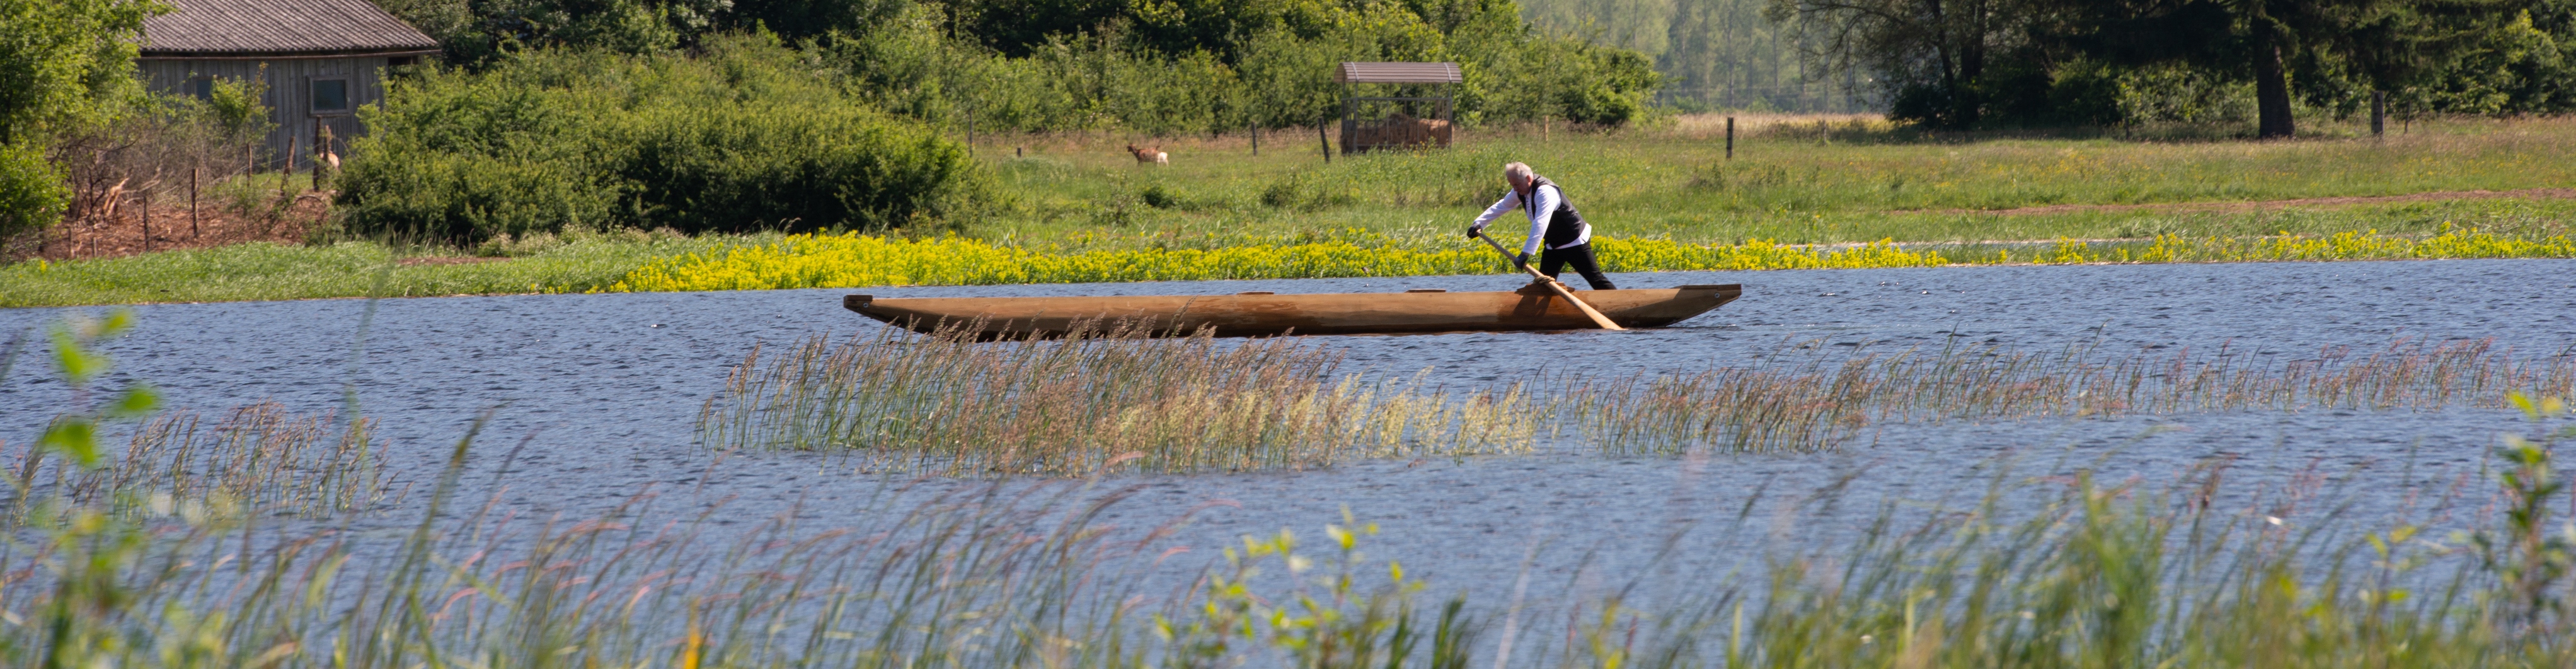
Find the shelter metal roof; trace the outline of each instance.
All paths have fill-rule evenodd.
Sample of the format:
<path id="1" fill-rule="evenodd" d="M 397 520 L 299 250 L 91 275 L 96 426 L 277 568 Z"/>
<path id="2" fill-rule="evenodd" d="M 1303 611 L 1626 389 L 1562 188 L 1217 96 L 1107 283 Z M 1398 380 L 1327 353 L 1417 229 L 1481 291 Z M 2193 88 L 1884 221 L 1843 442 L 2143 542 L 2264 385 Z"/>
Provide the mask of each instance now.
<path id="1" fill-rule="evenodd" d="M 366 0 L 166 0 L 176 11 L 145 19 L 145 41 L 140 54 L 146 58 L 215 58 L 325 56 L 433 53 L 440 47 L 436 41 Z"/>
<path id="2" fill-rule="evenodd" d="M 1459 65 L 1453 62 L 1342 62 L 1335 81 L 1342 83 L 1463 83 L 1463 78 Z"/>

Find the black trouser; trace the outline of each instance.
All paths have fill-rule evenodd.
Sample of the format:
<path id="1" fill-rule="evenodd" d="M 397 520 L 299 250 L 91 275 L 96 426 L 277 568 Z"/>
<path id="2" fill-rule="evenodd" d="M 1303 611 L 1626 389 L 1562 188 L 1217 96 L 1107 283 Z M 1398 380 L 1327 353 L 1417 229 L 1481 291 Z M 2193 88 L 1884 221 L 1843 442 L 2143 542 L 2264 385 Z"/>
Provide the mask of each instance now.
<path id="1" fill-rule="evenodd" d="M 1571 264 L 1574 270 L 1585 279 L 1593 290 L 1616 290 L 1616 286 L 1599 270 L 1591 246 L 1587 243 L 1561 249 L 1547 248 L 1542 251 L 1540 262 L 1542 272 L 1552 278 L 1559 276 L 1566 265 Z"/>

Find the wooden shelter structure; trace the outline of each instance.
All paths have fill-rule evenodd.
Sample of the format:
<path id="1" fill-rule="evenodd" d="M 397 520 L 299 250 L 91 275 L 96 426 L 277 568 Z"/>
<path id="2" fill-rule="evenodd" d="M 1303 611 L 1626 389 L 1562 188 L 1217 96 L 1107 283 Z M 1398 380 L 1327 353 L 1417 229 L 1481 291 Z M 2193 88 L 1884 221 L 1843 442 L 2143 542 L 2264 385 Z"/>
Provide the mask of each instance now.
<path id="1" fill-rule="evenodd" d="M 1344 86 L 1341 102 L 1341 141 L 1343 154 L 1382 149 L 1409 149 L 1433 146 L 1448 148 L 1454 139 L 1453 96 L 1449 86 L 1464 82 L 1459 64 L 1448 62 L 1342 62 L 1335 80 Z M 1358 95 L 1357 84 L 1436 85 L 1437 96 L 1413 95 L 1375 96 Z"/>
<path id="2" fill-rule="evenodd" d="M 329 150 L 345 155 L 348 141 L 366 130 L 353 113 L 361 106 L 383 101 L 385 68 L 413 64 L 440 51 L 439 43 L 367 0 L 165 0 L 175 11 L 146 19 L 138 66 L 147 86 L 157 92 L 210 96 L 214 79 L 257 80 L 265 86 L 264 99 L 275 125 L 266 142 L 268 155 L 257 159 L 264 164 L 291 169 L 308 165 L 324 128 L 329 128 Z"/>

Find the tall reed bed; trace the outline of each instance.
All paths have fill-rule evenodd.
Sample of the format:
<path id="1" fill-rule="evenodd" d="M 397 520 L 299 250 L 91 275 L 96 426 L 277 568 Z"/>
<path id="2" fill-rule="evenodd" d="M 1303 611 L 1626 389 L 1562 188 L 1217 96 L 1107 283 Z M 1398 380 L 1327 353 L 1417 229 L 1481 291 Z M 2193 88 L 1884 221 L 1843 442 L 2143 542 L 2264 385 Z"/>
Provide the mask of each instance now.
<path id="1" fill-rule="evenodd" d="M 914 338 L 890 328 L 836 342 L 816 336 L 776 354 L 754 349 L 728 379 L 725 393 L 708 401 L 700 422 L 705 442 L 725 446 L 839 451 L 860 458 L 862 469 L 933 472 L 964 476 L 1082 475 L 1109 469 L 1180 472 L 1319 467 L 1354 458 L 1469 455 L 1527 449 L 1530 416 L 1515 409 L 1528 402 L 1518 387 L 1456 394 L 1413 381 L 1373 381 L 1336 373 L 1342 354 L 1306 340 L 1279 338 L 1220 343 L 1207 334 L 1166 339 L 1115 325 L 1058 338 L 977 343 L 963 329 Z"/>
<path id="2" fill-rule="evenodd" d="M 977 476 L 1080 475 L 1108 468 L 1165 473 L 1320 467 L 1355 458 L 1458 456 L 1526 451 L 1542 440 L 1571 440 L 1573 447 L 1616 455 L 1687 452 L 1812 452 L 1835 449 L 1876 427 L 1911 423 L 2257 411 L 2434 410 L 2462 406 L 2495 407 L 2505 392 L 2576 393 L 2576 356 L 2520 357 L 2485 340 L 2401 341 L 2371 352 L 2331 346 L 2304 357 L 2240 350 L 2111 356 L 2084 345 L 2049 354 L 1963 346 L 1825 355 L 1816 341 L 1785 350 L 1753 365 L 1675 374 L 1603 376 L 1568 370 L 1537 375 L 1560 394 L 1531 393 L 1519 382 L 1470 392 L 1425 387 L 1424 380 L 1374 380 L 1336 373 L 1340 355 L 1307 339 L 1256 339 L 1226 347 L 1205 336 L 1153 340 L 1136 331 L 1089 331 L 1064 340 L 975 343 L 953 335 L 913 338 L 890 329 L 836 343 L 812 338 L 781 354 L 753 351 L 703 411 L 700 438 L 718 448 L 777 448 L 848 453 L 865 469 Z"/>
<path id="3" fill-rule="evenodd" d="M 1922 421 L 2003 420 L 2048 416 L 2323 410 L 2431 410 L 2459 406 L 2498 407 L 2505 392 L 2530 391 L 2560 395 L 2576 392 L 2576 357 L 2517 357 L 2485 340 L 2409 341 L 2364 353 L 2345 347 L 2323 348 L 2312 357 L 2273 361 L 2280 356 L 2242 350 L 2106 357 L 2086 346 L 2055 353 L 2010 352 L 1971 347 L 1784 359 L 1776 355 L 1765 366 L 1715 369 L 1690 374 L 1604 378 L 1570 375 L 1556 385 L 1574 388 L 1557 404 L 1532 408 L 1566 418 L 1549 422 L 1575 426 L 1583 440 L 1609 453 L 1668 452 L 1705 448 L 1723 451 L 1810 451 L 1834 448 L 1870 425 Z"/>

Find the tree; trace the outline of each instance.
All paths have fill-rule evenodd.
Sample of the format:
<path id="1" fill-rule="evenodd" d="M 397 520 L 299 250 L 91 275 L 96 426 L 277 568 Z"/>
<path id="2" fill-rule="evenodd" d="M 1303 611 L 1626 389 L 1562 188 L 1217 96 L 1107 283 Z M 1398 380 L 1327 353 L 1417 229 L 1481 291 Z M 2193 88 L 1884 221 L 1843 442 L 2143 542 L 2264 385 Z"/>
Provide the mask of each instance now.
<path id="1" fill-rule="evenodd" d="M 0 239 L 49 226 L 59 219 L 70 198 L 61 173 L 43 159 L 47 140 L 55 134 L 95 127 L 109 121 L 142 91 L 133 73 L 144 18 L 168 10 L 152 0 L 0 0 Z"/>
<path id="2" fill-rule="evenodd" d="M 2048 54 L 2037 52 L 2032 27 L 2052 24 L 2068 5 L 2081 5 L 2087 0 L 1773 0 L 1765 16 L 1792 27 L 1808 71 L 1822 73 L 1871 72 L 1890 96 L 1891 115 L 1939 127 L 1962 128 L 1976 125 L 1986 112 L 1990 69 L 2004 57 L 2048 59 Z"/>
<path id="3" fill-rule="evenodd" d="M 2231 71 L 2231 61 L 2242 64 L 2255 83 L 2259 138 L 2288 138 L 2297 134 L 2292 102 L 2295 89 L 2306 89 L 2310 98 L 2356 97 L 2366 90 L 2388 90 L 2423 73 L 2442 51 L 2454 48 L 2457 22 L 2442 18 L 2454 8 L 2492 8 L 2503 3 L 2490 0 L 2150 0 L 2143 2 L 2083 3 L 2092 13 L 2067 39 L 2094 56 L 2125 65 L 2140 66 L 2164 62 L 2184 62 L 2201 67 Z"/>

